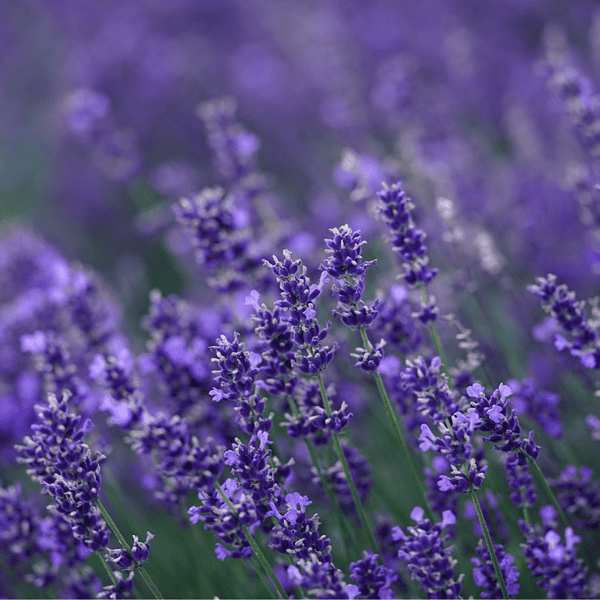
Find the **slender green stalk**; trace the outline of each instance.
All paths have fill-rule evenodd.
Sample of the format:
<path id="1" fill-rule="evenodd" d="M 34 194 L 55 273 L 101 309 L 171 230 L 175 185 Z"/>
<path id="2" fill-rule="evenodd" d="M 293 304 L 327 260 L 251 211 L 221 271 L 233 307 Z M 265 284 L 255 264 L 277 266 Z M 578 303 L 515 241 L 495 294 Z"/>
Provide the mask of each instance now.
<path id="1" fill-rule="evenodd" d="M 350 469 L 340 443 L 339 437 L 336 433 L 332 433 L 333 442 L 336 453 L 341 463 L 351 494 L 352 498 L 360 519 L 367 533 L 368 538 L 374 552 L 378 552 L 378 547 L 370 523 L 368 519 L 354 482 L 351 475 Z M 318 373 L 317 378 L 321 395 L 327 416 L 331 418 L 331 407 L 327 395 L 323 380 L 322 375 Z"/>
<path id="2" fill-rule="evenodd" d="M 477 512 L 478 519 L 484 536 L 488 551 L 490 555 L 496 576 L 498 580 L 502 593 L 504 599 L 508 599 L 509 597 L 508 593 L 502 572 L 500 568 L 492 540 L 475 490 L 471 488 L 470 494 Z"/>
<path id="3" fill-rule="evenodd" d="M 272 581 L 282 599 L 289 600 L 288 596 L 262 551 L 247 526 L 242 525 L 242 529 L 252 549 L 254 554 L 260 563 L 262 567 Z M 233 515 L 237 517 L 237 511 L 224 492 L 218 481 L 214 485 Z"/>
<path id="4" fill-rule="evenodd" d="M 117 587 L 118 583 L 115 576 L 113 571 L 108 564 L 102 552 L 98 552 L 96 553 L 100 560 L 110 579 L 112 584 Z"/>
<path id="5" fill-rule="evenodd" d="M 521 450 L 521 451 L 526 457 L 532 470 L 536 473 L 538 479 L 542 485 L 547 495 L 557 512 L 562 523 L 565 528 L 570 526 L 567 518 L 554 493 L 547 481 L 543 473 L 540 469 L 535 460 Z"/>
<path id="6" fill-rule="evenodd" d="M 255 554 L 251 557 L 251 561 L 256 572 L 263 585 L 269 592 L 269 598 L 277 599 L 278 597 L 274 590 L 272 585 L 270 585 L 265 576 L 262 567 Z"/>
<path id="7" fill-rule="evenodd" d="M 113 520 L 99 499 L 93 501 L 99 509 L 103 517 L 123 548 L 131 555 L 131 548 Z M 157 600 L 163 600 L 163 596 L 158 588 L 142 565 L 138 565 L 137 568 L 140 574 Z"/>
<path id="8" fill-rule="evenodd" d="M 376 370 L 374 376 L 379 394 L 384 403 L 385 409 L 399 444 L 405 461 L 409 467 L 413 478 L 421 495 L 427 517 L 433 522 L 434 516 L 429 507 L 424 486 L 406 442 L 400 428 L 396 413 L 390 399 L 381 376 Z M 364 327 L 360 327 L 360 332 L 365 349 L 371 349 L 372 346 Z"/>

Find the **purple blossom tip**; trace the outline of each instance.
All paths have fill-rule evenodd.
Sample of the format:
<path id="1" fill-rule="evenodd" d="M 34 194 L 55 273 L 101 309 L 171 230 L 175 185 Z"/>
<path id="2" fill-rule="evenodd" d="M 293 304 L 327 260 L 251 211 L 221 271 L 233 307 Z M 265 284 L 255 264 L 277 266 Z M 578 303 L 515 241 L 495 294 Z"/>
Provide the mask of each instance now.
<path id="1" fill-rule="evenodd" d="M 258 291 L 256 290 L 252 290 L 249 295 L 245 298 L 245 304 L 253 306 L 256 311 L 260 311 L 259 298 L 260 300 L 260 295 Z"/>
<path id="2" fill-rule="evenodd" d="M 412 520 L 413 520 L 418 523 L 422 521 L 423 519 L 424 514 L 424 510 L 423 508 L 419 506 L 415 506 L 411 512 L 410 516 Z"/>
<path id="3" fill-rule="evenodd" d="M 482 385 L 478 383 L 474 383 L 466 389 L 467 395 L 472 398 L 478 398 L 480 394 L 485 393 L 485 391 Z"/>

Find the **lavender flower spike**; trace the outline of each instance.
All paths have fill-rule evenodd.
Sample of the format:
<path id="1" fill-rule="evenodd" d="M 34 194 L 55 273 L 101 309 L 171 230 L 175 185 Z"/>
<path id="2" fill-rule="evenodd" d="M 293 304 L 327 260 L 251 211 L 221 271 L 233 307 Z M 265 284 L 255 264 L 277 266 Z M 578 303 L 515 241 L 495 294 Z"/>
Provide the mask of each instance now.
<path id="1" fill-rule="evenodd" d="M 394 527 L 392 533 L 394 541 L 399 542 L 398 556 L 406 561 L 413 580 L 417 580 L 422 590 L 426 592 L 429 598 L 458 598 L 462 587 L 463 574 L 454 579 L 454 567 L 457 561 L 452 558 L 453 546 L 444 547 L 445 542 L 449 540 L 449 535 L 443 535 L 443 530 L 456 522 L 456 516 L 450 511 L 444 511 L 442 522 L 434 524 L 428 519 L 424 519 L 424 510 L 417 506 L 411 513 L 411 517 L 417 524 L 407 528 L 408 535 L 399 527 Z"/>
<path id="2" fill-rule="evenodd" d="M 367 327 L 374 321 L 378 314 L 377 307 L 378 302 L 367 304 L 362 299 L 366 270 L 377 261 L 362 261 L 362 245 L 367 242 L 361 239 L 360 231 L 353 231 L 347 224 L 339 228 L 334 228 L 330 230 L 334 235 L 332 239 L 326 239 L 325 242 L 328 248 L 326 252 L 331 255 L 320 265 L 320 269 L 336 279 L 332 290 L 338 301 L 338 308 L 332 312 L 341 319 L 344 324 L 351 327 Z"/>
<path id="3" fill-rule="evenodd" d="M 27 464 L 29 474 L 43 486 L 43 492 L 50 494 L 58 510 L 72 526 L 76 537 L 83 540 L 86 546 L 94 551 L 107 547 L 110 533 L 95 504 L 99 496 L 101 482 L 100 463 L 105 457 L 99 453 L 93 453 L 83 439 L 93 426 L 89 419 L 83 421 L 81 417 L 68 412 L 69 393 L 64 393 L 61 399 L 49 393 L 47 407 L 38 407 L 38 412 L 41 423 L 32 425 L 33 435 L 25 438 L 23 446 L 18 446 L 19 456 L 16 461 Z"/>
<path id="4" fill-rule="evenodd" d="M 427 248 L 424 242 L 426 235 L 422 230 L 417 229 L 412 219 L 412 212 L 414 205 L 412 201 L 401 188 L 401 183 L 397 182 L 390 187 L 384 183 L 382 190 L 377 193 L 379 200 L 379 210 L 382 218 L 392 235 L 392 246 L 404 265 L 405 271 L 403 278 L 407 285 L 414 286 L 428 283 L 437 275 L 437 269 L 430 269 Z"/>

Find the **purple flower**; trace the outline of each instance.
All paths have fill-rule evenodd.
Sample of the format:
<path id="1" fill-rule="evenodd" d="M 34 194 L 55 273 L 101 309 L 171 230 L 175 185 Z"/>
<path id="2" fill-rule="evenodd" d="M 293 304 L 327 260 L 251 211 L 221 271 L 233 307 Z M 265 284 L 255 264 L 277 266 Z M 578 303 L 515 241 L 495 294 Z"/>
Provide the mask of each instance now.
<path id="1" fill-rule="evenodd" d="M 575 545 L 581 541 L 579 537 L 574 534 L 571 527 L 567 527 L 564 533 L 564 543 L 559 532 L 546 520 L 544 527 L 528 525 L 520 519 L 519 524 L 526 538 L 526 542 L 522 546 L 530 572 L 537 580 L 538 585 L 547 591 L 547 598 L 582 598 L 586 597 L 587 568 L 583 566 L 583 561 L 577 558 L 577 551 Z M 552 507 L 548 507 L 550 513 L 556 515 Z"/>
<path id="2" fill-rule="evenodd" d="M 489 436 L 483 438 L 484 441 L 495 442 L 494 448 L 503 452 L 516 452 L 522 449 L 528 452 L 532 458 L 537 458 L 540 448 L 533 443 L 533 435 L 531 431 L 528 440 L 521 440 L 521 429 L 516 412 L 512 409 L 508 413 L 509 405 L 508 397 L 513 394 L 511 388 L 503 384 L 488 397 L 480 384 L 476 383 L 466 389 L 467 395 L 472 398 L 471 405 L 472 411 L 478 415 L 479 419 L 477 429 L 484 432 L 490 432 Z"/>
<path id="3" fill-rule="evenodd" d="M 399 578 L 394 574 L 392 570 L 377 564 L 378 555 L 365 551 L 362 559 L 350 564 L 350 569 L 351 577 L 358 585 L 360 598 L 369 598 L 390 599 L 395 597 L 390 585 Z"/>
<path id="4" fill-rule="evenodd" d="M 372 349 L 356 348 L 355 352 L 350 355 L 357 359 L 355 365 L 364 371 L 369 372 L 373 372 L 377 370 L 384 356 L 383 349 L 386 343 L 384 339 L 381 339 Z"/>
<path id="5" fill-rule="evenodd" d="M 511 380 L 506 383 L 511 389 L 513 394 L 511 399 L 515 410 L 518 415 L 525 413 L 538 422 L 548 434 L 556 438 L 562 437 L 563 430 L 559 412 L 557 408 L 560 398 L 557 394 L 539 389 L 532 378 L 521 381 Z"/>
<path id="6" fill-rule="evenodd" d="M 324 599 L 343 599 L 348 598 L 352 600 L 358 595 L 359 591 L 357 586 L 353 584 L 345 584 L 342 572 L 330 562 L 318 560 L 317 554 L 312 553 L 309 559 L 298 559 L 295 564 L 288 567 L 287 573 L 291 580 L 305 590 L 310 597 Z"/>
<path id="7" fill-rule="evenodd" d="M 323 563 L 331 563 L 331 544 L 329 539 L 319 533 L 320 517 L 316 514 L 309 518 L 306 513 L 306 507 L 312 503 L 307 497 L 296 492 L 285 495 L 285 500 L 278 509 L 272 501 L 269 505 L 271 510 L 267 515 L 274 517 L 277 523 L 271 532 L 269 546 L 281 554 L 294 557 L 294 563 L 298 559 L 317 560 Z"/>
<path id="8" fill-rule="evenodd" d="M 416 228 L 412 219 L 412 212 L 414 205 L 410 199 L 401 188 L 401 183 L 397 182 L 390 187 L 384 184 L 383 189 L 376 194 L 380 200 L 379 209 L 381 217 L 392 235 L 392 249 L 397 252 L 405 270 L 403 277 L 407 285 L 411 286 L 428 283 L 437 275 L 437 269 L 431 269 L 428 264 L 429 260 L 424 242 L 426 236 L 424 232 Z"/>
<path id="9" fill-rule="evenodd" d="M 32 425 L 33 435 L 24 439 L 24 445 L 17 448 L 19 454 L 17 461 L 27 465 L 27 471 L 35 481 L 39 481 L 43 488 L 43 492 L 51 495 L 57 509 L 72 526 L 75 537 L 83 540 L 87 547 L 94 551 L 107 546 L 110 533 L 94 502 L 99 496 L 101 482 L 100 463 L 105 457 L 99 453 L 93 454 L 83 439 L 93 426 L 89 419 L 83 421 L 81 417 L 68 412 L 68 394 L 63 395 L 62 400 L 50 394 L 47 407 L 37 407 L 40 423 Z"/>
<path id="10" fill-rule="evenodd" d="M 114 549 L 108 549 L 107 559 L 115 563 L 122 570 L 132 569 L 138 565 L 147 562 L 149 556 L 150 548 L 149 541 L 156 536 L 147 531 L 146 542 L 140 542 L 138 536 L 133 535 L 134 544 L 131 549 L 131 553 L 127 552 L 124 548 Z"/>
<path id="11" fill-rule="evenodd" d="M 206 102 L 198 106 L 198 114 L 203 121 L 208 134 L 208 141 L 215 158 L 215 165 L 221 176 L 227 181 L 236 182 L 252 172 L 256 171 L 255 155 L 260 146 L 260 140 L 253 134 L 246 131 L 235 121 L 236 103 L 233 98 L 226 97 Z"/>
<path id="12" fill-rule="evenodd" d="M 595 369 L 600 367 L 600 346 L 597 333 L 591 319 L 587 318 L 585 310 L 585 302 L 576 300 L 575 292 L 571 291 L 565 284 L 558 285 L 556 275 L 550 274 L 546 277 L 540 277 L 536 279 L 537 284 L 528 286 L 528 290 L 541 300 L 543 309 L 558 322 L 568 337 L 556 336 L 555 346 L 558 350 L 567 349 L 574 356 L 579 357 L 583 365 L 587 368 Z"/>
<path id="13" fill-rule="evenodd" d="M 254 257 L 250 248 L 251 236 L 244 219 L 240 220 L 240 216 L 233 206 L 233 200 L 231 196 L 226 195 L 223 188 L 204 188 L 200 193 L 190 197 L 182 197 L 173 207 L 177 221 L 186 233 L 194 249 L 196 261 L 205 267 L 210 275 L 206 282 L 220 292 L 232 292 L 246 285 L 246 274 L 255 270 L 262 264 L 262 257 Z"/>
<path id="14" fill-rule="evenodd" d="M 254 331 L 263 344 L 261 372 L 265 378 L 258 383 L 266 392 L 284 397 L 293 393 L 298 380 L 297 376 L 294 371 L 294 349 L 296 345 L 292 329 L 281 308 L 275 307 L 272 311 L 267 308 L 265 304 L 259 305 L 258 300 L 260 296 L 257 290 L 253 290 L 246 299 L 246 303 L 254 306 L 255 312 L 251 317 L 255 325 Z"/>
<path id="15" fill-rule="evenodd" d="M 213 371 L 215 381 L 219 387 L 209 392 L 215 402 L 225 399 L 235 402 L 235 409 L 238 415 L 240 424 L 245 432 L 251 435 L 260 430 L 267 431 L 272 427 L 272 414 L 265 417 L 266 400 L 258 392 L 259 388 L 256 384 L 256 378 L 260 371 L 259 366 L 262 362 L 262 357 L 256 353 L 247 351 L 244 343 L 239 341 L 239 333 L 235 331 L 232 342 L 223 335 L 218 339 L 216 345 L 210 348 L 217 354 L 211 361 L 217 363 L 218 369 Z"/>
<path id="16" fill-rule="evenodd" d="M 402 385 L 406 392 L 417 398 L 417 409 L 425 416 L 429 418 L 435 423 L 441 422 L 453 415 L 459 409 L 457 393 L 450 389 L 443 367 L 441 359 L 437 356 L 429 361 L 420 356 L 413 360 L 407 360 L 405 368 L 401 372 Z"/>
<path id="17" fill-rule="evenodd" d="M 161 413 L 154 417 L 146 413 L 139 426 L 132 430 L 128 441 L 133 449 L 139 454 L 151 455 L 154 459 L 156 472 L 167 479 L 156 492 L 168 499 L 175 495 L 176 501 L 184 501 L 189 490 L 211 489 L 223 469 L 223 447 L 216 444 L 213 439 L 207 438 L 202 445 L 198 438 L 191 433 L 189 424 L 177 415 L 170 418 Z"/>
<path id="18" fill-rule="evenodd" d="M 322 343 L 328 333 L 331 323 L 327 321 L 326 328 L 321 328 L 316 318 L 314 300 L 321 294 L 324 277 L 322 276 L 319 285 L 310 284 L 310 280 L 306 275 L 306 268 L 300 260 L 292 260 L 290 250 L 283 250 L 284 258 L 283 262 L 273 255 L 273 263 L 263 261 L 272 271 L 276 277 L 281 291 L 281 300 L 276 301 L 275 305 L 283 309 L 286 313 L 294 335 L 294 339 L 297 346 L 294 353 L 295 364 L 301 372 L 310 375 L 316 375 L 325 369 L 332 359 L 337 348 L 337 343 L 331 348 Z"/>
<path id="19" fill-rule="evenodd" d="M 334 315 L 339 317 L 346 326 L 353 327 L 369 327 L 377 316 L 377 301 L 370 304 L 365 303 L 362 298 L 365 282 L 365 275 L 368 268 L 377 261 L 362 261 L 362 245 L 366 242 L 361 239 L 360 231 L 353 231 L 348 225 L 344 225 L 340 228 L 335 228 L 330 230 L 334 235 L 332 239 L 326 239 L 327 253 L 331 255 L 320 265 L 320 269 L 334 278 L 335 282 L 332 291 L 338 301 L 338 308 L 333 311 Z"/>
<path id="20" fill-rule="evenodd" d="M 116 585 L 112 584 L 104 587 L 102 592 L 99 593 L 96 597 L 100 599 L 127 598 L 131 596 L 133 588 L 133 583 L 134 571 L 129 571 L 126 579 L 120 571 L 115 571 L 114 574 L 117 581 Z"/>
<path id="21" fill-rule="evenodd" d="M 216 489 L 209 493 L 199 491 L 199 499 L 203 502 L 200 507 L 194 506 L 189 509 L 190 521 L 194 524 L 201 520 L 205 525 L 205 529 L 213 530 L 218 540 L 223 543 L 217 544 L 216 550 L 217 558 L 223 560 L 228 556 L 235 558 L 248 558 L 252 556 L 252 549 L 242 529 L 245 525 L 252 534 L 261 521 L 256 512 L 256 506 L 251 495 L 244 491 L 238 481 L 233 478 L 229 478 L 221 486 L 225 495 L 233 507 L 235 512 L 232 512 L 228 505 Z"/>
<path id="22" fill-rule="evenodd" d="M 600 523 L 600 483 L 592 479 L 593 470 L 583 466 L 578 469 L 573 465 L 569 465 L 563 469 L 558 477 L 549 481 L 564 512 L 569 515 L 569 519 L 575 529 L 596 529 Z"/>
<path id="23" fill-rule="evenodd" d="M 464 577 L 463 573 L 455 581 L 454 568 L 457 561 L 452 558 L 453 547 L 444 547 L 445 542 L 449 540 L 449 535 L 443 535 L 444 529 L 455 523 L 456 519 L 452 511 L 444 511 L 441 523 L 432 524 L 428 519 L 424 519 L 424 510 L 416 506 L 411 513 L 411 518 L 416 522 L 416 526 L 409 526 L 406 533 L 399 527 L 393 527 L 393 539 L 399 543 L 398 556 L 407 561 L 407 567 L 411 574 L 411 578 L 418 581 L 420 588 L 427 594 L 428 598 L 447 597 L 458 597 L 462 587 L 461 582 Z"/>

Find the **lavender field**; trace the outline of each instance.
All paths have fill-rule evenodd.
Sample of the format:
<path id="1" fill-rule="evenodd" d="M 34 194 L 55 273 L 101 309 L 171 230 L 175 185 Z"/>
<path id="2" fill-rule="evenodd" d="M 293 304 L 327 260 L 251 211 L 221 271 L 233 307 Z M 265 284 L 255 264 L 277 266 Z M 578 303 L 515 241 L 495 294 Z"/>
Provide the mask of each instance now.
<path id="1" fill-rule="evenodd" d="M 600 598 L 600 5 L 594 0 L 218 0 L 4 0 L 0 13 L 0 598 Z"/>

